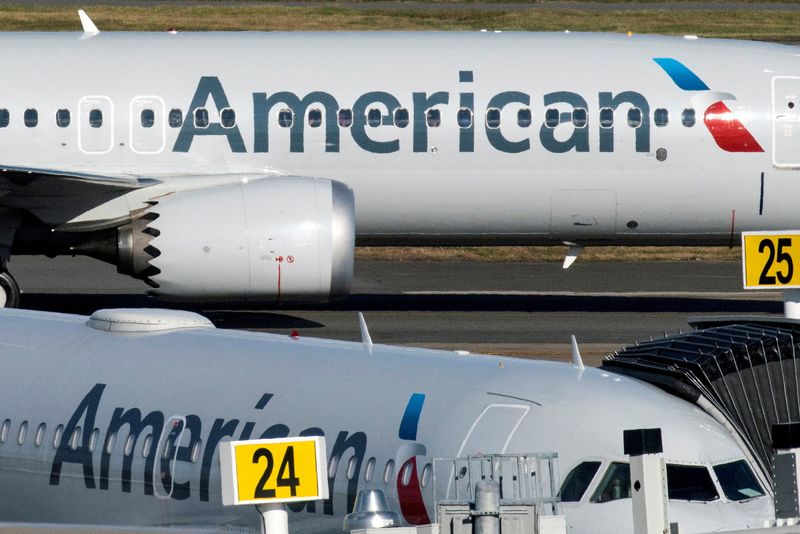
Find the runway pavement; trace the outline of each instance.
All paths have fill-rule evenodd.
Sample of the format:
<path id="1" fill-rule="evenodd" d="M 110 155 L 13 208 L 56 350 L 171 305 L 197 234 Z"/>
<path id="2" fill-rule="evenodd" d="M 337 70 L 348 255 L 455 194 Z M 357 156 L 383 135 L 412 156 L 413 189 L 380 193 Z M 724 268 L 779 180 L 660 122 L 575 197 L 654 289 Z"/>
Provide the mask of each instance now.
<path id="1" fill-rule="evenodd" d="M 597 363 L 598 357 L 628 342 L 689 328 L 685 320 L 690 316 L 782 313 L 781 293 L 745 292 L 741 289 L 741 272 L 739 263 L 663 262 L 623 263 L 577 263 L 565 272 L 558 263 L 518 263 L 389 262 L 371 261 L 357 262 L 352 297 L 334 304 L 275 307 L 265 309 L 197 310 L 209 316 L 219 328 L 240 328 L 288 334 L 294 329 L 304 336 L 357 340 L 359 335 L 356 311 L 364 312 L 374 342 L 508 354 L 568 358 L 569 334 L 575 334 L 589 362 Z M 144 295 L 145 284 L 116 273 L 115 267 L 87 258 L 48 258 L 19 256 L 12 259 L 11 269 L 23 290 L 22 304 L 24 308 L 87 314 L 104 307 L 156 307 L 166 303 Z"/>

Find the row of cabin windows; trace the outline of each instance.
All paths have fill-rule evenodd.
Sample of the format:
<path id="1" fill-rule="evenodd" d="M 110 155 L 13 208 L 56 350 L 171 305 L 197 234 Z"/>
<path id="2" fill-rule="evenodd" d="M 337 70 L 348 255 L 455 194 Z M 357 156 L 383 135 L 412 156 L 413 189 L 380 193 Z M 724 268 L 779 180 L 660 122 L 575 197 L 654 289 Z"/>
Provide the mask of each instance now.
<path id="1" fill-rule="evenodd" d="M 25 445 L 29 432 L 29 422 L 23 421 L 20 425 L 14 438 L 11 434 L 11 421 L 7 418 L 0 426 L 0 444 L 4 444 L 10 439 L 14 439 L 18 445 Z M 82 443 L 82 428 L 77 425 L 67 443 L 71 449 L 76 450 Z M 37 428 L 33 442 L 36 447 L 41 447 L 45 441 L 46 431 L 46 423 L 41 423 Z M 125 456 L 132 456 L 137 440 L 137 435 L 129 434 L 126 439 L 123 451 Z M 149 457 L 153 444 L 153 434 L 147 434 L 142 441 L 141 453 L 144 458 Z M 64 430 L 64 425 L 57 425 L 53 433 L 51 444 L 53 448 L 58 448 L 62 441 Z M 117 432 L 109 435 L 104 445 L 104 452 L 109 455 L 113 453 L 117 440 Z M 96 427 L 89 436 L 89 451 L 93 453 L 97 448 L 100 432 Z M 199 461 L 202 448 L 202 440 L 197 440 L 192 447 L 191 456 L 192 463 Z M 164 454 L 165 460 L 170 451 L 170 447 L 165 447 Z"/>
<path id="2" fill-rule="evenodd" d="M 23 421 L 17 430 L 15 440 L 18 445 L 25 445 L 29 432 L 29 421 Z M 382 477 L 383 483 L 388 485 L 394 481 L 395 461 L 390 459 L 385 465 Z M 374 456 L 367 460 L 364 470 L 364 481 L 369 483 L 373 480 L 377 461 Z M 70 449 L 77 450 L 82 443 L 82 428 L 77 425 L 68 441 Z M 7 418 L 0 426 L 0 444 L 6 443 L 12 436 L 11 421 Z M 46 435 L 46 423 L 41 423 L 37 428 L 34 438 L 34 445 L 39 448 L 43 445 Z M 400 483 L 406 487 L 410 484 L 414 466 L 409 461 L 403 468 Z M 134 452 L 137 436 L 130 433 L 126 438 L 123 450 L 125 456 L 131 456 Z M 358 466 L 358 457 L 352 456 L 348 462 L 346 473 L 347 480 L 351 480 L 355 477 Z M 141 447 L 141 453 L 144 458 L 149 457 L 153 443 L 153 435 L 149 434 L 144 437 Z M 427 486 L 431 479 L 433 466 L 429 463 L 423 467 L 420 481 L 423 488 Z M 51 443 L 53 448 L 58 448 L 62 440 L 64 429 L 64 425 L 57 425 L 53 434 Z M 108 436 L 104 445 L 104 452 L 109 455 L 113 453 L 117 440 L 117 432 Z M 202 449 L 202 440 L 197 440 L 192 447 L 191 456 L 192 464 L 199 461 Z M 89 450 L 92 454 L 97 448 L 100 432 L 96 427 L 89 437 Z M 329 477 L 334 477 L 338 468 L 340 457 L 335 455 L 329 462 Z M 165 447 L 162 458 L 167 460 L 171 447 Z"/>
<path id="3" fill-rule="evenodd" d="M 585 128 L 588 123 L 587 109 L 577 108 L 570 112 L 562 112 L 554 108 L 550 108 L 545 111 L 545 127 L 554 128 L 562 123 L 571 122 L 575 128 Z M 409 111 L 405 108 L 396 108 L 392 114 L 390 123 L 401 128 L 408 127 L 410 120 Z M 474 120 L 474 112 L 468 108 L 460 108 L 457 113 L 457 125 L 463 129 L 472 127 Z M 501 128 L 501 111 L 497 108 L 489 108 L 485 114 L 486 126 L 491 129 Z M 207 128 L 210 124 L 209 111 L 205 108 L 196 108 L 194 112 L 194 125 L 198 128 Z M 220 123 L 223 128 L 233 128 L 236 124 L 236 112 L 229 107 L 220 111 Z M 610 108 L 601 108 L 599 114 L 599 123 L 601 128 L 612 128 L 614 124 L 614 110 Z M 366 123 L 373 128 L 384 124 L 382 111 L 374 107 L 366 113 Z M 642 111 L 634 106 L 627 111 L 627 125 L 637 129 L 642 123 Z M 30 129 L 39 125 L 39 115 L 36 109 L 31 108 L 24 111 L 23 116 L 24 125 Z M 530 127 L 533 121 L 532 112 L 527 108 L 522 108 L 517 113 L 517 126 L 525 128 Z M 663 108 L 657 108 L 653 114 L 653 121 L 656 127 L 668 126 L 669 121 L 669 111 Z M 168 114 L 168 123 L 171 128 L 180 128 L 183 124 L 183 111 L 174 107 Z M 283 109 L 278 112 L 278 123 L 280 127 L 288 128 L 292 126 L 294 119 L 293 110 Z M 60 128 L 67 128 L 71 123 L 71 112 L 67 109 L 58 109 L 56 113 L 56 125 Z M 152 128 L 155 124 L 155 112 L 151 109 L 145 109 L 140 112 L 140 123 L 143 128 Z M 427 127 L 439 127 L 441 123 L 441 112 L 437 109 L 428 109 L 425 115 Z M 351 109 L 340 109 L 337 114 L 339 126 L 347 128 L 353 124 L 353 113 Z M 100 128 L 103 124 L 103 111 L 99 109 L 91 109 L 88 115 L 89 127 Z M 696 120 L 695 109 L 687 108 L 681 113 L 681 124 L 686 127 L 694 127 Z M 323 118 L 321 109 L 311 109 L 308 113 L 308 126 L 313 127 L 321 126 Z M 10 114 L 8 109 L 0 109 L 0 128 L 8 127 L 10 123 Z"/>
<path id="4" fill-rule="evenodd" d="M 570 122 L 577 128 L 585 128 L 588 123 L 588 111 L 579 107 L 570 112 L 561 112 L 553 107 L 545 110 L 545 127 L 554 128 L 565 122 Z M 405 108 L 396 108 L 391 116 L 389 124 L 402 128 L 409 126 L 409 111 Z M 463 129 L 472 127 L 474 120 L 474 112 L 468 108 L 460 108 L 457 113 L 457 125 Z M 491 129 L 501 128 L 501 111 L 497 108 L 489 108 L 485 114 L 486 126 Z M 382 111 L 373 107 L 366 113 L 366 123 L 373 128 L 384 124 Z M 627 125 L 637 129 L 643 122 L 642 110 L 634 107 L 627 111 Z M 533 122 L 532 110 L 523 107 L 517 113 L 517 126 L 525 128 L 530 127 Z M 601 108 L 599 120 L 601 128 L 611 128 L 614 124 L 614 110 L 610 108 Z M 292 126 L 294 121 L 293 110 L 283 109 L 278 112 L 278 125 L 287 129 Z M 669 123 L 669 111 L 663 108 L 654 110 L 653 121 L 656 127 L 666 127 Z M 437 109 L 431 109 L 426 112 L 425 118 L 428 127 L 437 127 L 441 125 L 441 112 Z M 338 124 L 342 127 L 350 127 L 353 122 L 353 114 L 351 109 L 340 109 L 338 113 Z M 322 123 L 322 110 L 312 108 L 308 113 L 308 126 L 319 127 Z M 681 113 L 681 123 L 686 127 L 693 127 L 696 121 L 694 109 L 688 108 Z"/>

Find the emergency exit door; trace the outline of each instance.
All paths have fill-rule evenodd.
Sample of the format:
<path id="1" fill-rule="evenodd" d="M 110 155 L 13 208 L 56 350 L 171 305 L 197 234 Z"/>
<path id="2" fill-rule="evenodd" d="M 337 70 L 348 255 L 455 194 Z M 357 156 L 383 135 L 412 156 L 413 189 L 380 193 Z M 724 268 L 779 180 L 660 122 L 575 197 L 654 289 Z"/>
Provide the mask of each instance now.
<path id="1" fill-rule="evenodd" d="M 113 131 L 113 105 L 110 99 L 104 96 L 88 96 L 81 99 L 79 103 L 79 116 L 78 125 L 79 145 L 82 150 L 87 153 L 99 154 L 112 151 L 114 140 Z"/>

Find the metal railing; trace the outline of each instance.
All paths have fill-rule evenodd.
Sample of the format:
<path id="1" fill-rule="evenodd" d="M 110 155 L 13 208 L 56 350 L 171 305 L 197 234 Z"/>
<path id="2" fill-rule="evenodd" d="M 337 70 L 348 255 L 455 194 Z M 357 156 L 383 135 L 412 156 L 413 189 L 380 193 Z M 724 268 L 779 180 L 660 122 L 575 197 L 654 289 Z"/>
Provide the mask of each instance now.
<path id="1" fill-rule="evenodd" d="M 541 515 L 560 515 L 560 499 L 558 495 L 558 485 L 557 452 L 545 453 L 503 454 L 475 455 L 459 458 L 433 458 L 433 494 L 435 503 L 468 503 L 474 501 L 474 488 L 478 481 L 488 479 L 493 480 L 499 485 L 501 504 L 521 503 L 534 504 Z"/>

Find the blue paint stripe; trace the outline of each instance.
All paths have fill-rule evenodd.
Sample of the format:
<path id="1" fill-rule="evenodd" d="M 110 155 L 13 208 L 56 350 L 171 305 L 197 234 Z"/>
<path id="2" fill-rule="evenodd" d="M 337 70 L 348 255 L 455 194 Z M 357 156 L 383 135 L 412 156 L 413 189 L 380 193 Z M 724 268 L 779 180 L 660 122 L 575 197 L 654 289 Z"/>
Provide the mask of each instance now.
<path id="1" fill-rule="evenodd" d="M 687 67 L 678 60 L 671 58 L 653 58 L 654 61 L 669 75 L 679 88 L 689 91 L 692 90 L 709 90 L 708 86 L 694 73 Z"/>
<path id="2" fill-rule="evenodd" d="M 425 398 L 425 395 L 420 393 L 414 393 L 410 398 L 407 405 L 400 425 L 399 434 L 399 439 L 416 441 L 418 425 Z"/>

